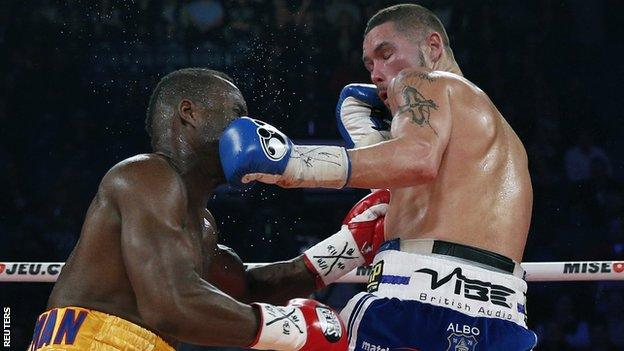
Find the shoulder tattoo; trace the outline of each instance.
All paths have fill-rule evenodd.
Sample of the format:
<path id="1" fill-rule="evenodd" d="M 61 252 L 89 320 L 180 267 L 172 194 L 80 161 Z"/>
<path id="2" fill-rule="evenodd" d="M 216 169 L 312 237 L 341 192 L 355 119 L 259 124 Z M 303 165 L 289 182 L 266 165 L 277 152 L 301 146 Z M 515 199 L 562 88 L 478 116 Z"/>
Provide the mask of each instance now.
<path id="1" fill-rule="evenodd" d="M 401 92 L 402 96 L 405 103 L 398 106 L 398 113 L 401 114 L 406 113 L 410 118 L 411 122 L 422 127 L 427 126 L 432 129 L 436 136 L 439 134 L 436 131 L 431 125 L 429 121 L 431 109 L 436 110 L 438 109 L 438 105 L 431 99 L 425 98 L 414 86 L 406 85 Z M 422 77 L 418 76 L 431 82 L 433 79 L 427 75 L 420 73 L 416 74 L 424 76 Z"/>
<path id="2" fill-rule="evenodd" d="M 432 76 L 426 73 L 422 72 L 410 72 L 407 76 L 409 77 L 413 77 L 425 80 L 430 83 L 434 82 L 435 80 Z"/>

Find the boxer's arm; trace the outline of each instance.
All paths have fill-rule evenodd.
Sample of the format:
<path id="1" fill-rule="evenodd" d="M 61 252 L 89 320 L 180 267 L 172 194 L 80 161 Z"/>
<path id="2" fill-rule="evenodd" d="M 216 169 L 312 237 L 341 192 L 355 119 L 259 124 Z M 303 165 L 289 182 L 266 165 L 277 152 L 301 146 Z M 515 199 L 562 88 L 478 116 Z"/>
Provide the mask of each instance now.
<path id="1" fill-rule="evenodd" d="M 388 103 L 393 116 L 391 131 L 393 139 L 367 147 L 347 151 L 351 161 L 351 176 L 346 186 L 360 188 L 392 188 L 412 186 L 429 182 L 436 178 L 440 162 L 448 144 L 451 130 L 451 117 L 449 95 L 448 78 L 429 72 L 409 69 L 402 72 L 394 79 L 388 89 Z"/>
<path id="2" fill-rule="evenodd" d="M 205 279 L 222 291 L 239 301 L 246 301 L 247 297 L 247 284 L 245 276 L 245 267 L 239 256 L 229 247 L 218 244 L 216 248 L 212 247 L 205 248 L 206 252 L 214 251 L 214 254 L 205 256 L 204 271 Z"/>
<path id="3" fill-rule="evenodd" d="M 282 304 L 290 299 L 300 297 L 308 297 L 315 289 L 315 275 L 307 268 L 302 255 L 291 260 L 278 262 L 247 269 L 246 273 L 246 277 L 248 284 L 248 301 L 254 301 L 267 302 L 277 304 Z"/>
<path id="4" fill-rule="evenodd" d="M 137 300 L 137 306 L 142 318 L 148 326 L 184 342 L 207 345 L 247 346 L 253 341 L 259 326 L 258 316 L 252 307 L 238 302 L 201 278 L 198 272 L 201 261 L 196 262 L 192 259 L 199 255 L 199 248 L 195 238 L 185 230 L 187 221 L 186 194 L 180 179 L 164 161 L 148 160 L 136 165 L 130 165 L 119 171 L 110 181 L 115 189 L 114 195 L 122 220 L 122 254 L 127 273 Z"/>
<path id="5" fill-rule="evenodd" d="M 246 271 L 240 258 L 230 249 L 224 246 L 219 246 L 216 253 L 209 258 L 211 266 L 207 270 L 211 281 L 224 291 L 238 293 L 244 301 L 259 301 L 281 303 L 290 298 L 307 296 L 314 290 L 332 283 L 348 272 L 362 264 L 370 264 L 384 238 L 384 219 L 391 193 L 387 190 L 376 190 L 355 204 L 345 217 L 339 231 L 305 251 L 304 254 L 290 261 L 278 262 L 250 268 Z M 340 253 L 336 248 L 343 248 Z"/>
<path id="6" fill-rule="evenodd" d="M 237 254 L 231 249 L 225 246 L 219 245 L 215 254 L 210 259 L 207 279 L 221 290 L 243 302 L 259 302 L 277 304 L 283 304 L 293 298 L 309 296 L 315 289 L 315 275 L 307 269 L 303 259 L 303 255 L 288 261 L 276 262 L 254 267 L 246 267 Z"/>
<path id="7" fill-rule="evenodd" d="M 205 257 L 205 272 L 207 272 L 207 280 L 223 291 L 243 302 L 259 302 L 277 304 L 284 304 L 290 299 L 309 296 L 315 289 L 315 275 L 307 269 L 303 259 L 303 255 L 288 261 L 276 262 L 254 267 L 247 267 L 236 253 L 229 247 L 218 244 L 213 254 Z M 218 233 L 216 221 L 210 214 L 207 218 Z M 206 253 L 213 250 L 208 242 L 204 243 Z"/>

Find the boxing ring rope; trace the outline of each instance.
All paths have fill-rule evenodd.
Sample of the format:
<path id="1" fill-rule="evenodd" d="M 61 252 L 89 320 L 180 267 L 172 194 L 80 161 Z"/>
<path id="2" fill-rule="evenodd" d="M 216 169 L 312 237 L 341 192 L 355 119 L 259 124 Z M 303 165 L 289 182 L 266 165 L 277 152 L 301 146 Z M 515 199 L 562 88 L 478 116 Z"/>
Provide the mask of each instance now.
<path id="1" fill-rule="evenodd" d="M 525 280 L 531 282 L 562 281 L 595 281 L 624 280 L 624 261 L 573 261 L 569 262 L 526 262 L 521 264 L 526 273 Z M 0 282 L 55 282 L 65 262 L 0 262 Z M 341 283 L 363 283 L 367 282 L 371 266 L 362 266 L 350 272 L 337 281 Z M 262 265 L 267 263 L 245 263 L 247 267 Z"/>

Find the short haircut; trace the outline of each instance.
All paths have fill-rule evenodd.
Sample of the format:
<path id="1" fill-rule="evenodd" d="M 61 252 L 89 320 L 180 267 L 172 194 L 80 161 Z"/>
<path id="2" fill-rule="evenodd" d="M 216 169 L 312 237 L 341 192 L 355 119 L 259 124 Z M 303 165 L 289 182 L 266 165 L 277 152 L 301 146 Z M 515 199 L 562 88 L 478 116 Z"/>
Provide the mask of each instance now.
<path id="1" fill-rule="evenodd" d="M 365 37 L 373 28 L 388 22 L 393 22 L 398 32 L 415 32 L 419 34 L 418 40 L 422 40 L 427 34 L 434 31 L 439 33 L 442 37 L 443 43 L 446 50 L 450 50 L 450 45 L 448 36 L 442 23 L 434 13 L 422 6 L 414 4 L 399 4 L 382 9 L 372 16 L 367 23 L 364 34 Z"/>
<path id="2" fill-rule="evenodd" d="M 169 124 L 163 123 L 172 117 L 179 103 L 183 99 L 187 99 L 197 104 L 208 105 L 212 97 L 223 88 L 223 80 L 233 84 L 232 78 L 222 72 L 205 68 L 184 68 L 172 72 L 163 77 L 152 92 L 147 109 L 145 123 L 146 130 L 151 139 L 152 146 L 156 148 L 158 141 L 167 130 L 162 130 Z"/>

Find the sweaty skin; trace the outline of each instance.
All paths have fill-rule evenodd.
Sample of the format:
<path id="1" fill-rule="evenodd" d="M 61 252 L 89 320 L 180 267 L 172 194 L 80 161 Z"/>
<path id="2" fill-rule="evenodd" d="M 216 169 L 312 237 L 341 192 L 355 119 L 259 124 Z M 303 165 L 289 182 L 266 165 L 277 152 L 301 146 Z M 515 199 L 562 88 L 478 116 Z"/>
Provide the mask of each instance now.
<path id="1" fill-rule="evenodd" d="M 78 306 L 96 310 L 120 317 L 155 332 L 172 345 L 179 341 L 203 345 L 248 347 L 256 335 L 259 323 L 257 311 L 245 302 L 255 301 L 282 304 L 290 298 L 308 296 L 314 289 L 314 277 L 307 269 L 301 256 L 295 259 L 246 270 L 239 257 L 228 248 L 217 244 L 217 227 L 214 219 L 206 208 L 208 198 L 216 186 L 224 181 L 218 158 L 217 146 L 203 145 L 201 129 L 193 126 L 217 120 L 227 123 L 240 115 L 244 100 L 237 89 L 225 86 L 231 93 L 217 113 L 226 114 L 224 118 L 214 118 L 213 111 L 204 110 L 186 100 L 179 105 L 187 122 L 174 125 L 173 139 L 185 141 L 179 145 L 193 145 L 189 152 L 181 152 L 179 146 L 172 147 L 169 156 L 159 153 L 140 155 L 125 160 L 113 167 L 104 177 L 86 215 L 80 238 L 55 285 L 48 302 L 48 308 Z"/>
<path id="2" fill-rule="evenodd" d="M 113 167 L 104 178 L 88 210 L 79 242 L 68 260 L 49 298 L 48 308 L 78 306 L 96 310 L 120 317 L 151 330 L 173 345 L 178 341 L 208 345 L 248 346 L 256 335 L 258 324 L 253 308 L 243 302 L 258 301 L 280 304 L 293 297 L 307 296 L 313 291 L 314 281 L 300 258 L 246 271 L 238 256 L 227 247 L 217 244 L 217 227 L 212 216 L 204 206 L 191 206 L 184 178 L 179 175 L 163 155 L 147 154 L 130 158 Z"/>
<path id="3" fill-rule="evenodd" d="M 425 73 L 432 81 L 420 78 L 421 71 L 413 70 L 404 71 L 391 89 L 390 108 L 394 116 L 392 134 L 398 134 L 416 119 L 424 120 L 419 128 L 431 133 L 438 123 L 425 121 L 432 118 L 444 119 L 451 125 L 446 148 L 440 159 L 436 177 L 433 181 L 417 186 L 392 189 L 391 203 L 386 218 L 386 232 L 388 238 L 434 238 L 476 246 L 507 256 L 519 262 L 522 256 L 531 218 L 532 192 L 525 149 L 517 136 L 486 95 L 472 83 L 456 75 L 438 72 Z M 428 99 L 419 103 L 415 92 L 401 94 L 401 90 L 413 87 L 432 97 L 440 95 L 439 99 Z M 431 107 L 438 102 L 448 104 L 449 108 Z M 444 111 L 449 114 L 443 117 L 438 111 Z M 443 94 L 433 94 L 437 88 Z"/>
<path id="4" fill-rule="evenodd" d="M 531 218 L 532 192 L 526 153 L 521 141 L 484 92 L 460 75 L 459 68 L 451 65 L 443 58 L 433 63 L 428 62 L 429 57 L 436 59 L 435 39 L 427 49 L 424 64 L 418 61 L 417 47 L 394 29 L 393 23 L 389 22 L 376 27 L 369 32 L 364 41 L 364 60 L 372 79 L 393 115 L 391 129 L 392 139 L 375 145 L 350 151 L 352 171 L 348 186 L 368 188 L 391 188 L 391 200 L 385 221 L 386 238 L 434 238 L 474 246 L 498 253 L 520 262 L 522 258 Z"/>

